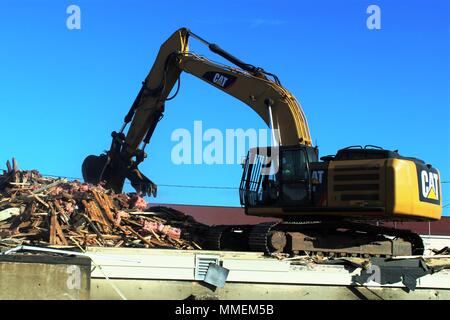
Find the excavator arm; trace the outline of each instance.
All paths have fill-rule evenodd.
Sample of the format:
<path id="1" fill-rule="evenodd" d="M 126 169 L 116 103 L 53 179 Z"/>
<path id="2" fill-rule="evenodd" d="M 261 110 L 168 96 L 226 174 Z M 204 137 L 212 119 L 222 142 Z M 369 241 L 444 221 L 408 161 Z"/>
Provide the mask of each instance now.
<path id="1" fill-rule="evenodd" d="M 295 97 L 283 87 L 276 76 L 252 65 L 243 62 L 225 51 L 215 44 L 211 44 L 184 28 L 176 31 L 161 47 L 153 66 L 145 80 L 141 89 L 124 120 L 121 131 L 112 133 L 113 140 L 109 151 L 99 157 L 95 156 L 88 156 L 83 164 L 82 170 L 85 181 L 95 183 L 106 181 L 107 186 L 117 192 L 121 192 L 125 179 L 129 179 L 134 188 L 140 193 L 156 195 L 156 185 L 143 175 L 136 167 L 146 158 L 145 147 L 149 142 L 157 125 L 164 112 L 165 102 L 170 99 L 169 94 L 177 83 L 182 72 L 188 73 L 208 83 L 243 102 L 253 109 L 271 128 L 276 144 L 293 145 L 302 144 L 308 146 L 312 145 L 310 134 L 305 115 Z M 195 38 L 208 46 L 210 50 L 233 63 L 236 67 L 227 66 L 209 60 L 204 57 L 189 52 L 188 45 L 189 36 Z M 131 122 L 130 127 L 125 135 L 125 128 Z"/>

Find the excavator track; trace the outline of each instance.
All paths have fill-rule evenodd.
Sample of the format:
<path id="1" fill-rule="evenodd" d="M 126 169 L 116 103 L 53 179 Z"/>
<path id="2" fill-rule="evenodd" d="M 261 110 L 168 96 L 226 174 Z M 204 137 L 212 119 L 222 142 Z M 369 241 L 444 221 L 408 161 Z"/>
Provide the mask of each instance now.
<path id="1" fill-rule="evenodd" d="M 302 252 L 307 253 L 320 254 L 326 256 L 378 256 L 419 255 L 423 253 L 424 249 L 422 239 L 418 235 L 408 230 L 403 230 L 344 220 L 345 221 L 292 221 L 279 223 L 273 226 L 263 235 L 255 235 L 249 237 L 253 239 L 261 239 L 258 248 L 266 254 L 270 254 L 276 252 L 297 253 Z M 284 249 L 273 245 L 284 242 L 280 239 L 283 233 L 286 237 Z M 263 251 L 262 244 L 265 238 L 265 246 Z M 255 227 L 254 232 L 262 229 Z M 261 228 L 267 225 L 262 223 Z M 278 238 L 273 240 L 274 235 Z"/>
<path id="2" fill-rule="evenodd" d="M 250 225 L 217 225 L 209 228 L 205 235 L 203 243 L 202 243 L 204 248 L 210 250 L 221 250 L 244 251 L 249 251 L 249 231 L 252 226 Z"/>
<path id="3" fill-rule="evenodd" d="M 322 256 L 385 257 L 404 255 L 420 255 L 425 250 L 420 236 L 410 231 L 379 226 L 359 222 L 342 220 L 330 221 L 305 221 L 268 222 L 250 226 L 216 226 L 211 229 L 206 237 L 208 249 L 223 250 L 230 250 L 263 252 L 268 255 L 279 252 L 294 254 L 302 253 L 324 255 Z M 237 238 L 236 229 L 240 232 Z"/>
<path id="4" fill-rule="evenodd" d="M 266 223 L 262 223 L 254 226 L 253 227 L 250 232 L 248 241 L 249 247 L 251 251 L 265 252 L 276 251 L 276 247 L 274 251 L 269 248 L 269 236 L 271 231 L 273 227 L 277 226 L 280 223 L 276 222 L 277 223 L 271 222 Z"/>
<path id="5" fill-rule="evenodd" d="M 205 239 L 203 245 L 206 248 L 210 250 L 222 250 L 221 243 L 221 239 L 223 234 L 229 227 L 230 226 L 220 225 L 218 226 L 213 226 L 209 228 L 207 234 L 206 232 Z"/>

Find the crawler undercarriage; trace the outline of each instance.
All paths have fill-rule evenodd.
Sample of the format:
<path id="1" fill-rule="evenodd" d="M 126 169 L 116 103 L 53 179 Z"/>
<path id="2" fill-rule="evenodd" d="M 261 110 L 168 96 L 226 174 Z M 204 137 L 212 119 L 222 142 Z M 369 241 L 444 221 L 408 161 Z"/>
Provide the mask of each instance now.
<path id="1" fill-rule="evenodd" d="M 424 247 L 420 236 L 410 231 L 378 226 L 374 224 L 357 222 L 345 220 L 316 221 L 310 220 L 301 221 L 290 221 L 263 223 L 256 225 L 227 226 L 223 225 L 215 226 L 208 232 L 205 243 L 206 249 L 217 250 L 257 251 L 269 254 L 280 252 L 294 254 L 315 254 L 327 256 L 343 256 L 366 257 L 371 256 L 384 257 L 414 255 L 422 255 Z"/>

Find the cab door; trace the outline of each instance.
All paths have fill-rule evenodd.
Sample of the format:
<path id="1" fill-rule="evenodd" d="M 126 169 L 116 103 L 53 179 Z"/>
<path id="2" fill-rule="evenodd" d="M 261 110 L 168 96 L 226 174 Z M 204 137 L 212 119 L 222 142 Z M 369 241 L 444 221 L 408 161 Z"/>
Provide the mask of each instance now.
<path id="1" fill-rule="evenodd" d="M 283 205 L 304 205 L 306 206 L 311 205 L 311 186 L 308 157 L 305 148 L 297 147 L 295 148 L 281 149 L 279 178 L 280 187 L 280 199 Z"/>

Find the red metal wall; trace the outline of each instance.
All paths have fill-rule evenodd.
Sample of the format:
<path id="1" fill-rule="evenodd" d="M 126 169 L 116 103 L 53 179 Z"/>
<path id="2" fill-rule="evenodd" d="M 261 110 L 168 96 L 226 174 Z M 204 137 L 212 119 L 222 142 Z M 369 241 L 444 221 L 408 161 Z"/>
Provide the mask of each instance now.
<path id="1" fill-rule="evenodd" d="M 164 206 L 171 207 L 193 217 L 198 221 L 210 225 L 229 224 L 233 225 L 244 224 L 253 224 L 270 221 L 276 221 L 276 219 L 255 217 L 245 215 L 244 209 L 239 207 L 200 206 L 189 205 L 157 204 Z M 385 223 L 384 226 L 394 227 L 402 229 L 409 229 L 414 231 L 417 233 L 426 235 L 430 234 L 435 235 L 446 235 L 450 236 L 450 217 L 443 217 L 440 221 L 432 222 L 419 222 Z"/>
<path id="2" fill-rule="evenodd" d="M 150 204 L 153 206 L 159 205 L 173 208 L 193 217 L 199 222 L 210 225 L 222 225 L 220 224 L 231 225 L 254 224 L 264 222 L 273 221 L 277 221 L 277 219 L 271 218 L 262 218 L 245 215 L 244 209 L 239 207 L 204 206 L 196 205 L 185 205 L 163 204 Z"/>

